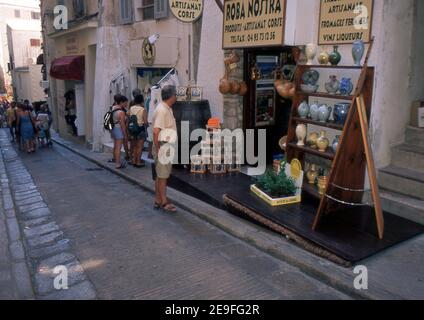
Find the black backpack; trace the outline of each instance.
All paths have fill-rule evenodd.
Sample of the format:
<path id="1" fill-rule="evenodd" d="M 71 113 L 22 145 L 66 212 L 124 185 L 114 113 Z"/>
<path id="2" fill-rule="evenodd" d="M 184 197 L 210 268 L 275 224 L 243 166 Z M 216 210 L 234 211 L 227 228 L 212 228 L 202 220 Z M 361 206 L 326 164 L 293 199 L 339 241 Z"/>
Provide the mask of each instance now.
<path id="1" fill-rule="evenodd" d="M 136 137 L 144 131 L 144 126 L 139 126 L 138 123 L 138 119 L 136 115 L 131 115 L 129 120 L 128 129 L 129 134 Z"/>
<path id="2" fill-rule="evenodd" d="M 103 124 L 105 130 L 107 131 L 111 131 L 114 129 L 115 125 L 113 118 L 113 114 L 120 109 L 112 110 L 113 107 L 110 107 L 109 111 L 105 114 Z"/>

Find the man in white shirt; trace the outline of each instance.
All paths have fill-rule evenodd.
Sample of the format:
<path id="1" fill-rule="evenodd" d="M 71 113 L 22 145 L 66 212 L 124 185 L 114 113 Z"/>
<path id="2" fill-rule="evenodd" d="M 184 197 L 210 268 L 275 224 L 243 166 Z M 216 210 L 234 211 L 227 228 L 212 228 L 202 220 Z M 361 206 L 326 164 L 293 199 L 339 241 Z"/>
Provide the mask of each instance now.
<path id="1" fill-rule="evenodd" d="M 171 153 L 168 149 L 176 142 L 177 132 L 176 121 L 171 107 L 176 103 L 176 88 L 173 86 L 165 86 L 162 90 L 161 95 L 162 101 L 156 108 L 153 115 L 153 153 L 155 161 L 156 178 L 155 185 L 156 196 L 155 199 L 155 209 L 161 208 L 167 212 L 173 213 L 177 211 L 176 207 L 167 200 L 167 183 L 172 171 L 172 164 Z"/>

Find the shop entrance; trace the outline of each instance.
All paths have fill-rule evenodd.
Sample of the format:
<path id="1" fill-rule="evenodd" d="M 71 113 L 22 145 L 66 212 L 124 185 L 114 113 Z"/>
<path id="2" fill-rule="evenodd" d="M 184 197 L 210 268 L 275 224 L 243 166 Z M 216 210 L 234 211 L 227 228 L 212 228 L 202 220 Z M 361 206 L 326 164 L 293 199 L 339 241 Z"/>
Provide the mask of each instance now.
<path id="1" fill-rule="evenodd" d="M 275 156 L 282 153 L 279 143 L 280 139 L 287 134 L 291 108 L 292 104 L 290 100 L 286 100 L 280 97 L 274 88 L 275 78 L 275 74 L 277 70 L 282 70 L 287 77 L 290 77 L 290 73 L 294 72 L 295 66 L 291 51 L 291 47 L 284 47 L 273 49 L 257 49 L 245 50 L 245 60 L 244 72 L 249 91 L 244 103 L 244 129 L 255 129 L 255 151 L 257 155 L 258 150 L 257 133 L 259 129 L 265 129 L 267 140 L 267 163 L 270 164 Z M 256 74 L 256 79 L 253 75 Z"/>

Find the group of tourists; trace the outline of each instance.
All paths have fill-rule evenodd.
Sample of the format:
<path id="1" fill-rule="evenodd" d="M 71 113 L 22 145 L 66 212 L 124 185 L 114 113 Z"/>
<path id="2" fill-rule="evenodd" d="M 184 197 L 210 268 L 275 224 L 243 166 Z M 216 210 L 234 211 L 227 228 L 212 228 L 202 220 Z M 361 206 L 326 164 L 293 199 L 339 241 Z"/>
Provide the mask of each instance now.
<path id="1" fill-rule="evenodd" d="M 114 145 L 113 158 L 109 161 L 115 164 L 116 169 L 124 169 L 127 165 L 121 161 L 121 150 L 124 146 L 126 163 L 132 165 L 136 168 L 141 168 L 145 167 L 145 162 L 142 158 L 143 148 L 147 137 L 147 133 L 148 121 L 147 123 L 148 109 L 146 106 L 144 97 L 139 89 L 133 90 L 133 99 L 130 103 L 127 97 L 119 94 L 114 96 L 114 103 L 108 114 L 110 118 L 106 121 L 110 122 L 110 130 Z"/>
<path id="2" fill-rule="evenodd" d="M 12 139 L 12 143 L 17 142 L 20 151 L 24 151 L 30 154 L 36 152 L 37 146 L 42 147 L 51 147 L 52 145 L 50 130 L 52 122 L 52 118 L 51 113 L 47 104 L 38 104 L 34 106 L 26 99 L 23 103 L 19 102 L 11 102 L 7 107 L 5 115 Z"/>
<path id="3" fill-rule="evenodd" d="M 155 184 L 156 194 L 154 208 L 158 210 L 160 209 L 172 213 L 177 211 L 176 207 L 168 201 L 167 194 L 167 182 L 170 177 L 172 169 L 172 162 L 167 161 L 170 157 L 170 151 L 163 147 L 166 143 L 171 143 L 177 132 L 176 122 L 173 114 L 172 107 L 176 101 L 176 86 L 167 85 L 162 88 L 161 93 L 162 101 L 152 110 L 152 114 L 149 115 L 150 95 L 145 103 L 144 97 L 139 89 L 133 91 L 134 100 L 129 103 L 128 98 L 119 94 L 114 97 L 114 104 L 105 116 L 104 123 L 105 128 L 111 132 L 111 136 L 114 142 L 113 157 L 109 162 L 114 163 L 116 169 L 122 169 L 126 168 L 126 164 L 121 160 L 121 151 L 123 146 L 125 153 L 125 162 L 137 168 L 142 168 L 146 166 L 145 162 L 142 158 L 144 144 L 149 135 L 153 135 L 149 139 L 149 158 L 154 158 L 156 180 Z"/>

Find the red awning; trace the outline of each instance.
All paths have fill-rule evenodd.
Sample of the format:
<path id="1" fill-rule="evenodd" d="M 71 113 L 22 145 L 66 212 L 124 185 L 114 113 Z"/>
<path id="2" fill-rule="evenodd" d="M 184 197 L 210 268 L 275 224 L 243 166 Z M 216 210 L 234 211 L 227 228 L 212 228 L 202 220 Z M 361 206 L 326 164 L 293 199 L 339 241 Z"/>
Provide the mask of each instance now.
<path id="1" fill-rule="evenodd" d="M 64 80 L 71 80 L 82 81 L 84 80 L 85 62 L 85 56 L 65 56 L 60 58 L 53 60 L 51 67 L 50 76 L 57 79 Z"/>

